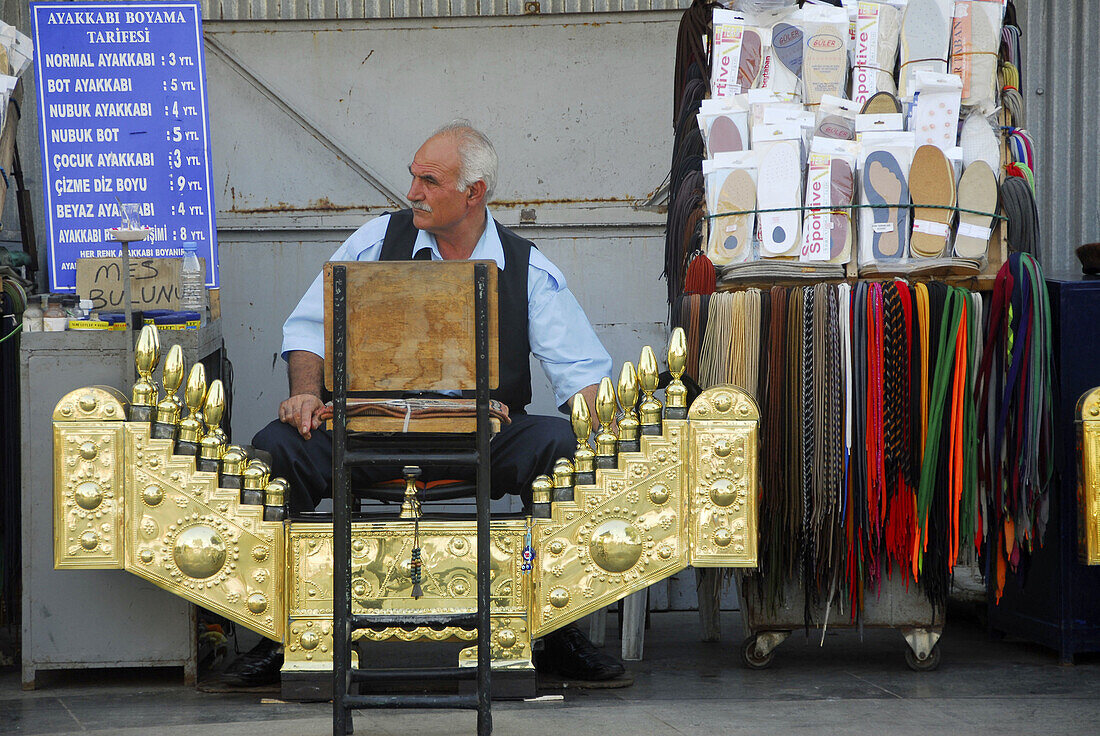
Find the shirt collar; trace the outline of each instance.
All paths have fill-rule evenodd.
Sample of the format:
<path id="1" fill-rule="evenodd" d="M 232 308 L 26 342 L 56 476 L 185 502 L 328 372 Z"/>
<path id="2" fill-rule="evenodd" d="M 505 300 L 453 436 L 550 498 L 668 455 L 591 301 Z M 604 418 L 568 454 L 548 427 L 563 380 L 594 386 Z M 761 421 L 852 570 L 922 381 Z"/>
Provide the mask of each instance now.
<path id="1" fill-rule="evenodd" d="M 501 271 L 505 269 L 505 256 L 495 221 L 486 207 L 486 224 L 485 229 L 468 260 L 493 260 Z M 430 249 L 432 256 L 432 260 L 443 260 L 439 251 L 435 236 L 426 231 L 418 230 L 412 253 L 414 257 L 416 253 L 425 248 Z"/>

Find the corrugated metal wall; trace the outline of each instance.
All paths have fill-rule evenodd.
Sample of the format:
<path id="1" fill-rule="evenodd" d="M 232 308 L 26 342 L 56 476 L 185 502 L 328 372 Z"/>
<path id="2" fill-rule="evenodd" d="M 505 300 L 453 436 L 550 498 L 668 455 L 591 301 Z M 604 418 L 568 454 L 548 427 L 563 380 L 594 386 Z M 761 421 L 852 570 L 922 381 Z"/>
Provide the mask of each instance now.
<path id="1" fill-rule="evenodd" d="M 1042 262 L 1048 271 L 1079 270 L 1074 248 L 1084 243 L 1100 241 L 1100 147 L 1096 138 L 1100 130 L 1100 55 L 1096 54 L 1100 38 L 1100 2 L 1093 0 L 1054 1 L 1050 0 L 1017 0 L 1022 36 L 1024 63 L 1021 84 L 1026 107 L 1026 127 L 1033 135 L 1036 146 L 1036 186 L 1042 233 Z"/>
<path id="2" fill-rule="evenodd" d="M 203 16 L 205 20 L 299 20 L 450 17 L 471 16 L 507 16 L 664 10 L 686 8 L 691 0 L 202 0 Z"/>

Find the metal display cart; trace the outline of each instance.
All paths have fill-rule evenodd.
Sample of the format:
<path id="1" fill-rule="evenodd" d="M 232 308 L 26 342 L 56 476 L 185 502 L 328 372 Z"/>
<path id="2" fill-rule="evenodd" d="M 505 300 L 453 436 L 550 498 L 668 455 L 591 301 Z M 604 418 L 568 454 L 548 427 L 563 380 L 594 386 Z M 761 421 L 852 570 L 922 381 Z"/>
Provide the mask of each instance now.
<path id="1" fill-rule="evenodd" d="M 904 651 L 905 662 L 913 671 L 931 671 L 939 667 L 941 654 L 938 644 L 944 625 L 943 612 L 937 615 L 927 598 L 911 580 L 907 589 L 899 574 L 885 581 L 879 594 L 869 593 L 866 598 L 861 627 L 897 629 L 907 645 Z M 800 587 L 789 583 L 784 592 L 784 605 L 773 611 L 765 610 L 754 591 L 745 592 L 750 573 L 737 573 L 737 581 L 746 636 L 740 647 L 740 656 L 743 664 L 750 669 L 764 669 L 770 665 L 776 649 L 792 632 L 805 629 L 804 596 Z M 847 611 L 839 611 L 835 604 L 830 611 L 827 629 L 856 629 L 860 624 L 851 622 Z M 824 606 L 812 606 L 812 630 L 820 632 L 826 614 Z"/>

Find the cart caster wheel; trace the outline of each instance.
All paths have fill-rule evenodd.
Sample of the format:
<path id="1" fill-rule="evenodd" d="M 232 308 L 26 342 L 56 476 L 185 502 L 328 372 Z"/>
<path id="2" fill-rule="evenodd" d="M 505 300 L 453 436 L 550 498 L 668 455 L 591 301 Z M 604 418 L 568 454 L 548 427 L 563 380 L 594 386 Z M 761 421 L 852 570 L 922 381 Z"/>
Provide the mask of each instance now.
<path id="1" fill-rule="evenodd" d="M 938 645 L 932 648 L 927 657 L 923 660 L 918 659 L 916 655 L 910 647 L 905 647 L 905 658 L 907 666 L 912 670 L 918 672 L 923 672 L 936 670 L 939 667 L 941 659 L 941 654 Z"/>
<path id="2" fill-rule="evenodd" d="M 749 636 L 743 642 L 741 648 L 741 660 L 745 667 L 758 670 L 767 668 L 770 666 L 775 650 L 773 649 L 763 656 L 758 656 L 756 649 L 757 640 L 757 636 Z"/>

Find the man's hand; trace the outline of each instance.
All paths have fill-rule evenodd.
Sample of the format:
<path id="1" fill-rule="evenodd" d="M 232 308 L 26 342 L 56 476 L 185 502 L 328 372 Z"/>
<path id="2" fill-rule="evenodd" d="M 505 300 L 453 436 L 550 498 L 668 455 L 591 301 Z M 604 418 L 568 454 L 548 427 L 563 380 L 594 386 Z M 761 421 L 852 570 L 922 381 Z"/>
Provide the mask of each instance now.
<path id="1" fill-rule="evenodd" d="M 319 417 L 320 412 L 324 408 L 324 404 L 318 396 L 311 394 L 298 394 L 283 401 L 279 407 L 279 418 L 282 422 L 293 425 L 304 439 L 308 440 L 311 436 L 311 431 L 321 426 L 322 422 Z"/>
<path id="2" fill-rule="evenodd" d="M 306 351 L 293 351 L 288 354 L 288 375 L 291 397 L 281 403 L 279 409 L 279 421 L 294 425 L 304 439 L 310 439 L 312 430 L 316 429 L 322 425 L 319 415 L 324 406 L 320 398 L 324 367 L 323 358 Z"/>

